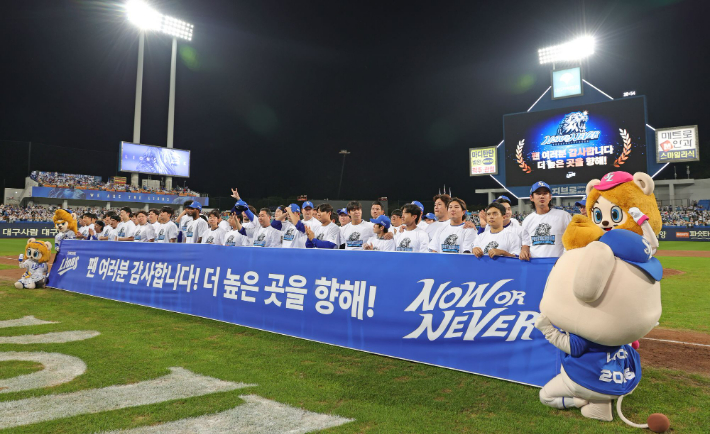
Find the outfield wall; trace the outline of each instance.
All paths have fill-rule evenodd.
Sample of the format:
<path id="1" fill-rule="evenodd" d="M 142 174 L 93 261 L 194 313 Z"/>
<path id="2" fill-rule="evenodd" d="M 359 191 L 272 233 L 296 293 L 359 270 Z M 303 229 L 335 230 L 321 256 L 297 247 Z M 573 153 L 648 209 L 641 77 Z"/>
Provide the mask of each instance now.
<path id="1" fill-rule="evenodd" d="M 463 371 L 541 387 L 559 372 L 559 352 L 533 327 L 546 279 L 557 258 L 535 259 L 528 263 L 514 258 L 477 258 L 472 255 L 423 254 L 396 252 L 262 248 L 239 248 L 194 244 L 113 243 L 65 240 L 52 268 L 48 286 L 69 291 L 212 319 L 324 343 Z"/>

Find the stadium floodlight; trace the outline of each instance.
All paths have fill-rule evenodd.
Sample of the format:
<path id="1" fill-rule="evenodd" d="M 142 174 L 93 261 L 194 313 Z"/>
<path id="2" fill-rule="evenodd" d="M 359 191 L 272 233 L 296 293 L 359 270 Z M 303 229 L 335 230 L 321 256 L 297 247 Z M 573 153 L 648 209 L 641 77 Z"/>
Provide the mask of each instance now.
<path id="1" fill-rule="evenodd" d="M 540 64 L 575 61 L 580 60 L 594 54 L 595 48 L 595 40 L 593 36 L 585 35 L 563 44 L 544 48 L 538 50 Z"/>
<path id="2" fill-rule="evenodd" d="M 148 30 L 157 31 L 175 37 L 191 41 L 194 29 L 194 25 L 167 15 L 162 15 L 143 1 L 139 0 L 131 0 L 125 6 L 128 18 L 131 22 L 143 30 Z"/>
<path id="3" fill-rule="evenodd" d="M 192 41 L 194 25 L 178 19 L 160 13 L 141 0 L 131 0 L 124 5 L 128 19 L 140 29 L 136 90 L 136 96 L 134 120 L 134 132 L 133 143 L 140 143 L 140 130 L 143 60 L 145 31 L 156 31 L 172 37 L 172 47 L 169 100 L 168 121 L 167 147 L 173 149 L 175 99 L 176 58 L 177 54 L 177 38 Z M 138 185 L 138 176 L 135 172 L 131 178 L 131 185 Z M 166 188 L 172 188 L 172 176 L 166 176 Z"/>

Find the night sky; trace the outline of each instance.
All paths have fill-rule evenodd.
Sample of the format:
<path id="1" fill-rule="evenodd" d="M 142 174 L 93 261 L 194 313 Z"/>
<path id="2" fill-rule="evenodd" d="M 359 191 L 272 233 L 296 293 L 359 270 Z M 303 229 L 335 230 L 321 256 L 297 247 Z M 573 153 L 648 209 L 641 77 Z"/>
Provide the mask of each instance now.
<path id="1" fill-rule="evenodd" d="M 246 198 L 306 194 L 312 198 L 336 198 L 342 162 L 341 149 L 348 149 L 341 197 L 346 198 L 430 199 L 444 183 L 464 199 L 483 203 L 472 191 L 497 186 L 489 177 L 468 177 L 467 148 L 496 145 L 503 139 L 502 115 L 524 111 L 550 86 L 549 65 L 538 65 L 537 50 L 589 32 L 597 37 L 597 53 L 583 64 L 587 80 L 616 99 L 629 89 L 647 97 L 649 123 L 656 128 L 698 124 L 703 151 L 707 152 L 710 111 L 707 61 L 710 5 L 707 1 L 640 0 L 636 1 L 508 1 L 386 2 L 226 0 L 164 1 L 150 3 L 161 12 L 195 24 L 193 42 L 179 41 L 174 147 L 192 150 L 192 173 L 186 185 L 214 196 L 229 196 L 229 187 L 238 187 Z M 0 139 L 79 148 L 64 159 L 33 157 L 32 169 L 66 171 L 105 176 L 130 174 L 116 172 L 119 141 L 132 141 L 138 38 L 138 30 L 126 20 L 120 1 L 3 1 L 1 17 L 3 94 L 0 100 Z M 166 146 L 171 38 L 151 33 L 146 38 L 141 143 Z M 25 160 L 7 181 L 7 187 L 19 187 L 26 173 Z M 708 164 L 696 163 L 692 169 L 696 175 L 707 169 Z"/>

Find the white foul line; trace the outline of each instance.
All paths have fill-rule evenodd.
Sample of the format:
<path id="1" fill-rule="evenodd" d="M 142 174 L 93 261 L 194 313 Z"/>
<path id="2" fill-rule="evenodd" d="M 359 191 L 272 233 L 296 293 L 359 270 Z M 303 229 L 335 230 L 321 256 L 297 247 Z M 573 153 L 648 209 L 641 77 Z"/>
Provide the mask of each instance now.
<path id="1" fill-rule="evenodd" d="M 645 338 L 645 337 L 641 339 L 649 340 L 674 343 L 688 345 L 692 345 L 706 347 L 710 347 L 710 345 L 704 344 L 686 342 L 680 341 L 670 340 L 651 338 Z"/>

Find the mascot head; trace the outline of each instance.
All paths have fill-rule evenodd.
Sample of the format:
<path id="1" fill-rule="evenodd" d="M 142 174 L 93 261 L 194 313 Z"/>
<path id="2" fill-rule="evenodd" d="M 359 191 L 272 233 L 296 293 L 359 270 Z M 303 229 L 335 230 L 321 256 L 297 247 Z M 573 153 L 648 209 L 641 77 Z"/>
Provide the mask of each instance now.
<path id="1" fill-rule="evenodd" d="M 638 172 L 633 175 L 622 171 L 607 173 L 601 180 L 595 179 L 591 180 L 586 186 L 587 199 L 586 203 L 587 214 L 600 229 L 608 231 L 612 229 L 626 229 L 643 236 L 642 229 L 629 214 L 629 209 L 633 207 L 639 208 L 649 219 L 649 223 L 655 234 L 661 232 L 662 220 L 654 193 L 654 180 L 646 173 Z"/>
<path id="2" fill-rule="evenodd" d="M 50 254 L 52 246 L 50 242 L 44 242 L 33 239 L 35 238 L 30 238 L 26 246 L 25 251 L 25 258 L 33 260 L 39 263 L 44 263 L 50 260 Z"/>
<path id="3" fill-rule="evenodd" d="M 72 231 L 76 234 L 78 230 L 77 220 L 74 215 L 65 210 L 61 209 L 56 209 L 53 219 L 55 226 L 59 232 L 63 232 Z"/>

